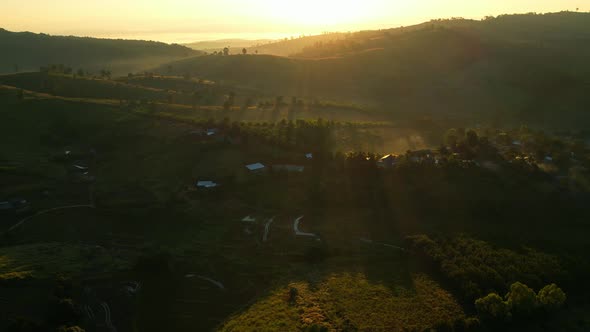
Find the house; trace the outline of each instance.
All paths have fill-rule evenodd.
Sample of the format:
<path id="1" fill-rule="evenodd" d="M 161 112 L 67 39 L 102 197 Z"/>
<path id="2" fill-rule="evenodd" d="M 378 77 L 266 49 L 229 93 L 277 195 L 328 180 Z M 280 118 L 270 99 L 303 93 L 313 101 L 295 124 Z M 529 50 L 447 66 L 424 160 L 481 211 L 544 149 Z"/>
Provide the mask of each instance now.
<path id="1" fill-rule="evenodd" d="M 3 201 L 5 202 L 0 202 L 0 211 L 7 212 L 5 211 L 10 211 L 14 209 L 14 207 L 12 203 L 7 201 Z"/>
<path id="2" fill-rule="evenodd" d="M 393 166 L 396 163 L 397 159 L 398 156 L 396 155 L 389 154 L 380 158 L 378 162 L 377 161 L 377 166 L 381 168 L 389 168 Z"/>
<path id="3" fill-rule="evenodd" d="M 259 163 L 254 163 L 256 164 L 252 164 L 246 165 L 246 168 L 250 171 L 255 172 L 259 172 L 265 170 L 266 167 L 263 164 Z"/>
<path id="4" fill-rule="evenodd" d="M 272 165 L 272 170 L 280 171 L 295 172 L 299 172 L 299 173 L 303 172 L 305 168 L 304 166 L 294 165 Z"/>
<path id="5" fill-rule="evenodd" d="M 212 181 L 198 181 L 196 185 L 199 188 L 213 188 L 219 186 L 218 184 Z"/>

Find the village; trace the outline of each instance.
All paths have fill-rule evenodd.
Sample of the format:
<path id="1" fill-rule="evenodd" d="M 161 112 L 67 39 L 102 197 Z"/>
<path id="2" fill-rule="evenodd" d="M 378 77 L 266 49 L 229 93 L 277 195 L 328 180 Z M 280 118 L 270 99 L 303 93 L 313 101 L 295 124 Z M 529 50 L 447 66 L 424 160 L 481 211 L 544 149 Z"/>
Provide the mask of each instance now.
<path id="1" fill-rule="evenodd" d="M 359 218 L 375 218 L 371 211 L 379 209 L 364 201 L 376 188 L 374 182 L 405 172 L 424 169 L 442 173 L 448 170 L 469 176 L 482 172 L 506 177 L 513 169 L 526 175 L 534 172 L 553 179 L 565 187 L 584 185 L 588 157 L 573 137 L 561 138 L 540 133 L 523 135 L 519 130 L 505 132 L 498 130 L 485 136 L 481 130 L 449 130 L 440 147 L 393 153 L 369 153 L 359 152 L 340 154 L 312 144 L 297 146 L 269 142 L 264 136 L 252 135 L 243 128 L 238 132 L 234 126 L 194 126 L 178 136 L 188 151 L 203 151 L 188 159 L 163 160 L 177 164 L 189 164 L 190 171 L 180 175 L 174 198 L 188 211 L 186 218 L 203 229 L 222 228 L 224 232 L 195 230 L 186 236 L 187 243 L 201 236 L 213 236 L 195 247 L 208 252 L 219 251 L 237 261 L 263 253 L 274 259 L 311 263 L 322 261 L 328 252 L 348 252 L 362 256 L 376 251 L 383 256 L 405 257 L 408 251 L 402 239 L 382 231 L 370 223 L 356 224 Z M 8 239 L 20 237 L 36 228 L 47 229 L 46 220 L 57 220 L 64 215 L 91 215 L 120 210 L 117 200 L 140 200 L 140 211 L 148 204 L 154 204 L 143 216 L 166 205 L 139 191 L 105 194 L 105 182 L 112 181 L 108 169 L 118 169 L 120 162 L 105 160 L 109 154 L 98 151 L 92 145 L 72 145 L 61 148 L 47 158 L 62 174 L 54 186 L 49 186 L 30 196 L 20 193 L 7 197 L 0 203 L 4 232 Z M 142 272 L 108 275 L 109 287 L 105 286 L 102 279 L 84 281 L 89 292 L 79 301 L 83 306 L 85 320 L 102 331 L 113 331 L 129 318 L 129 311 L 135 299 L 157 287 L 158 280 L 151 280 Z M 212 302 L 229 297 L 250 295 L 253 289 L 235 293 L 236 281 L 228 272 L 201 263 L 176 269 L 178 287 L 191 289 L 192 297 L 176 294 L 174 310 L 183 311 L 197 306 L 201 311 Z M 314 209 L 314 200 L 334 200 L 333 205 L 340 206 L 338 189 L 323 197 L 316 192 L 329 191 L 332 186 L 342 186 L 345 180 L 355 187 L 345 204 L 358 204 L 367 215 L 345 215 L 352 210 L 342 206 L 337 213 L 326 215 Z M 100 244 L 100 251 L 115 249 L 118 255 L 136 255 L 145 236 L 128 234 Z M 223 249 L 207 248 L 220 233 L 227 238 Z M 162 268 L 158 260 L 148 264 L 150 272 Z M 132 172 L 149 169 L 152 164 L 146 163 L 139 167 L 131 167 Z M 229 154 L 232 161 L 221 165 L 217 160 L 227 160 Z"/>
<path id="2" fill-rule="evenodd" d="M 498 173 L 505 167 L 526 167 L 539 170 L 553 177 L 563 185 L 584 185 L 588 176 L 589 156 L 585 154 L 585 144 L 580 145 L 574 137 L 552 138 L 542 133 L 534 134 L 529 129 L 522 129 L 510 132 L 485 130 L 486 136 L 479 137 L 476 130 L 452 129 L 446 133 L 445 142 L 439 148 L 410 151 L 380 155 L 373 153 L 366 153 L 363 158 L 376 166 L 375 171 L 385 171 L 412 164 L 425 166 L 444 167 L 451 165 L 462 168 L 479 168 Z M 61 155 L 55 155 L 50 158 L 64 167 L 69 182 L 85 189 L 91 198 L 79 200 L 78 204 L 64 204 L 63 207 L 72 206 L 95 206 L 92 189 L 96 179 L 95 167 L 97 159 L 97 152 L 93 147 L 76 151 L 67 148 Z M 248 164 L 243 164 L 243 169 L 229 172 L 253 176 L 280 173 L 297 175 L 307 173 L 316 165 L 313 152 L 301 152 L 282 159 L 275 156 L 268 159 L 253 160 Z M 246 144 L 243 134 L 236 134 L 235 128 L 202 127 L 190 130 L 189 137 L 200 144 L 227 145 L 237 147 Z M 25 219 L 38 212 L 33 198 L 8 197 L 0 202 L 0 214 L 12 220 Z M 187 191 L 210 191 L 223 187 L 227 174 L 220 173 L 216 176 L 198 176 Z M 50 190 L 43 190 L 41 197 L 51 195 Z M 359 158 L 352 153 L 348 158 L 352 161 Z M 57 206 L 45 206 L 51 211 Z M 319 151 L 323 156 L 326 152 Z"/>

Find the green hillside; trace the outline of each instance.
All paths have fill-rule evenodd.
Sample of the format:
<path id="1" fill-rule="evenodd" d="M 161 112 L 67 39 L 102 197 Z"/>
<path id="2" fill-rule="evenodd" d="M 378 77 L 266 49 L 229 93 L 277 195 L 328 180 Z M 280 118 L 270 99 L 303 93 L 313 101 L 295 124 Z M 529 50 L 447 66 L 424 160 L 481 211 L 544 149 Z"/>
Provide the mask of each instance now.
<path id="1" fill-rule="evenodd" d="M 53 36 L 45 34 L 36 34 L 28 32 L 11 32 L 0 28 L 0 44 L 2 48 L 0 55 L 0 73 L 12 73 L 16 71 L 24 71 L 37 70 L 42 66 L 53 64 L 62 64 L 76 69 L 81 68 L 88 71 L 97 71 L 103 69 L 108 69 L 115 73 L 127 74 L 127 72 L 140 70 L 175 59 L 198 54 L 198 52 L 183 46 L 150 41 L 100 39 L 96 38 L 65 36 Z"/>
<path id="2" fill-rule="evenodd" d="M 251 44 L 247 49 L 249 54 L 262 54 L 280 56 L 291 56 L 302 52 L 306 47 L 310 47 L 314 45 L 332 42 L 345 38 L 348 35 L 344 33 L 326 33 L 320 35 L 304 36 L 296 38 L 285 38 L 285 39 L 267 43 L 259 42 Z M 238 50 L 238 53 L 242 50 Z"/>
<path id="3" fill-rule="evenodd" d="M 478 21 L 459 20 L 435 21 L 414 27 L 354 34 L 344 40 L 306 49 L 299 57 L 290 58 L 256 55 L 216 56 L 199 57 L 173 62 L 173 70 L 178 74 L 192 74 L 207 78 L 265 90 L 276 94 L 309 97 L 326 97 L 374 104 L 384 108 L 393 114 L 426 114 L 444 116 L 469 116 L 491 121 L 502 117 L 505 121 L 549 123 L 556 126 L 573 126 L 589 122 L 586 110 L 590 102 L 590 97 L 587 93 L 590 69 L 587 60 L 590 55 L 590 14 L 574 13 L 558 13 L 543 15 L 516 15 Z"/>

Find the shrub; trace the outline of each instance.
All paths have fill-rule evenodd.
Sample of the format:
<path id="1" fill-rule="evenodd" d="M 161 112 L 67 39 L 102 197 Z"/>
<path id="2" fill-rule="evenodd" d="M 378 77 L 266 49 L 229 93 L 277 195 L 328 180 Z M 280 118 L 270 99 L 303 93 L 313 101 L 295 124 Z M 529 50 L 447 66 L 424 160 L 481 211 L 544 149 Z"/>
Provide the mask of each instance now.
<path id="1" fill-rule="evenodd" d="M 519 282 L 514 282 L 510 288 L 510 292 L 506 295 L 507 303 L 511 310 L 515 313 L 521 313 L 528 314 L 532 312 L 537 308 L 538 304 L 536 295 L 534 291 L 530 288 L 524 284 Z"/>
<path id="2" fill-rule="evenodd" d="M 506 320 L 511 317 L 510 308 L 508 304 L 496 293 L 491 293 L 484 297 L 480 298 L 475 301 L 475 305 L 478 312 L 482 317 L 490 319 L 499 320 Z"/>
<path id="3" fill-rule="evenodd" d="M 472 331 L 476 331 L 480 329 L 481 325 L 481 323 L 479 319 L 474 317 L 469 317 L 464 320 L 464 331 L 468 332 Z"/>
<path id="4" fill-rule="evenodd" d="M 299 294 L 298 290 L 296 288 L 292 287 L 291 286 L 289 293 L 289 302 L 290 304 L 294 304 L 297 302 L 297 298 Z"/>
<path id="5" fill-rule="evenodd" d="M 473 300 L 483 296 L 492 290 L 502 293 L 508 291 L 512 282 L 520 280 L 534 287 L 542 287 L 546 280 L 555 280 L 560 278 L 565 274 L 557 257 L 542 253 L 526 248 L 520 252 L 504 249 L 495 248 L 488 243 L 463 236 L 451 239 L 434 240 L 425 235 L 419 235 L 406 238 L 406 246 L 428 265 L 436 269 L 459 289 L 466 300 Z"/>
<path id="6" fill-rule="evenodd" d="M 562 307 L 565 302 L 566 298 L 566 294 L 555 284 L 550 284 L 541 289 L 537 295 L 537 299 L 540 305 L 545 309 L 549 311 L 553 311 L 558 309 Z"/>

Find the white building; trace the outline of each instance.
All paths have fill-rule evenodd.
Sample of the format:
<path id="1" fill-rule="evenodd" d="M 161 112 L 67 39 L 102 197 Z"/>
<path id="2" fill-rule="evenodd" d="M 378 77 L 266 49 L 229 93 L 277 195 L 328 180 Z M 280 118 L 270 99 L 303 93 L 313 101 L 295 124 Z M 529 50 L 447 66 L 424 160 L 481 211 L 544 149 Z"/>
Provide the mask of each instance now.
<path id="1" fill-rule="evenodd" d="M 256 164 L 252 164 L 246 165 L 246 167 L 247 169 L 253 172 L 265 170 L 265 166 L 263 164 L 259 163 L 254 163 Z"/>

